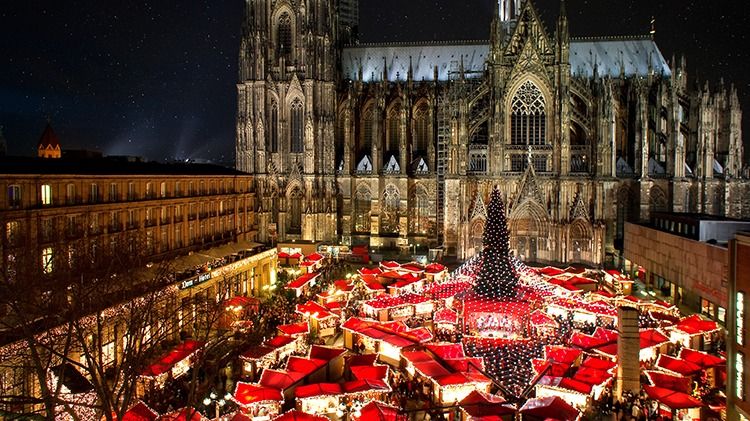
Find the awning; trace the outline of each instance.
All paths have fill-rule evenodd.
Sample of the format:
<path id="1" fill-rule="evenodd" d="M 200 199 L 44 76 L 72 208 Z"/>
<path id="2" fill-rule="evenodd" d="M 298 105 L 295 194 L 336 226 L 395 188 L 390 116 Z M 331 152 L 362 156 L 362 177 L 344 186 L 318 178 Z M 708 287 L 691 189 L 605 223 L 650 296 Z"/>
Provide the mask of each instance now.
<path id="1" fill-rule="evenodd" d="M 675 329 L 691 335 L 695 335 L 713 332 L 718 330 L 718 324 L 713 321 L 705 320 L 699 315 L 695 314 L 684 318 L 677 323 L 674 327 Z"/>
<path id="2" fill-rule="evenodd" d="M 346 350 L 342 348 L 328 347 L 327 346 L 313 345 L 311 348 L 309 355 L 309 358 L 317 360 L 330 361 L 344 354 Z"/>
<path id="3" fill-rule="evenodd" d="M 702 370 L 700 366 L 691 362 L 663 354 L 660 354 L 656 362 L 656 367 L 667 371 L 683 375 L 684 376 L 690 376 L 696 374 Z"/>
<path id="4" fill-rule="evenodd" d="M 359 380 L 355 380 L 344 383 L 343 387 L 344 393 L 357 393 L 373 391 L 378 391 L 387 392 L 392 390 L 383 380 L 375 379 L 361 379 Z"/>
<path id="5" fill-rule="evenodd" d="M 147 367 L 142 371 L 141 376 L 155 377 L 167 372 L 173 368 L 179 362 L 191 356 L 201 348 L 206 343 L 201 341 L 188 340 L 174 347 L 173 350 L 163 356 L 155 363 Z"/>
<path id="6" fill-rule="evenodd" d="M 327 361 L 323 360 L 303 358 L 294 356 L 290 356 L 287 362 L 287 370 L 291 372 L 298 372 L 307 375 L 314 373 L 314 372 L 327 364 Z"/>
<path id="7" fill-rule="evenodd" d="M 550 418 L 562 421 L 573 421 L 577 419 L 580 414 L 578 410 L 559 397 L 556 396 L 537 398 L 527 400 L 525 404 L 518 410 L 522 414 L 544 419 Z"/>
<path id="8" fill-rule="evenodd" d="M 291 336 L 301 334 L 306 334 L 309 330 L 309 326 L 308 322 L 299 322 L 301 323 L 296 323 L 277 326 L 277 329 L 284 334 Z"/>
<path id="9" fill-rule="evenodd" d="M 649 396 L 649 397 L 658 401 L 662 404 L 674 410 L 682 409 L 695 408 L 703 406 L 701 401 L 685 393 L 678 392 L 668 389 L 652 386 L 644 385 L 643 388 Z"/>
<path id="10" fill-rule="evenodd" d="M 279 389 L 251 384 L 250 383 L 238 382 L 236 386 L 233 398 L 239 405 L 246 406 L 256 403 L 270 401 L 282 402 L 284 399 Z"/>
<path id="11" fill-rule="evenodd" d="M 343 391 L 339 383 L 316 383 L 299 386 L 295 389 L 295 398 L 308 398 L 327 395 L 339 395 Z"/>
<path id="12" fill-rule="evenodd" d="M 697 365 L 704 369 L 714 367 L 726 365 L 726 361 L 724 358 L 688 348 L 682 348 L 679 355 L 679 358 Z"/>
<path id="13" fill-rule="evenodd" d="M 280 390 L 284 390 L 300 381 L 305 377 L 304 373 L 297 372 L 281 371 L 269 369 L 265 369 L 262 373 L 259 383 L 263 386 Z"/>
<path id="14" fill-rule="evenodd" d="M 406 416 L 399 413 L 399 409 L 395 407 L 387 405 L 381 402 L 375 401 L 371 401 L 359 411 L 359 415 L 352 415 L 351 419 L 355 421 L 399 421 L 406 420 Z"/>
<path id="15" fill-rule="evenodd" d="M 351 371 L 354 378 L 359 380 L 370 379 L 376 379 L 381 380 L 386 379 L 389 367 L 385 365 L 374 365 L 372 366 L 357 366 L 351 367 Z"/>
<path id="16" fill-rule="evenodd" d="M 683 393 L 689 393 L 691 389 L 692 381 L 689 377 L 671 375 L 663 372 L 648 370 L 644 372 L 647 377 L 653 386 Z"/>
<path id="17" fill-rule="evenodd" d="M 139 401 L 129 409 L 122 417 L 121 421 L 153 421 L 158 418 L 158 414 L 150 408 L 142 401 Z"/>

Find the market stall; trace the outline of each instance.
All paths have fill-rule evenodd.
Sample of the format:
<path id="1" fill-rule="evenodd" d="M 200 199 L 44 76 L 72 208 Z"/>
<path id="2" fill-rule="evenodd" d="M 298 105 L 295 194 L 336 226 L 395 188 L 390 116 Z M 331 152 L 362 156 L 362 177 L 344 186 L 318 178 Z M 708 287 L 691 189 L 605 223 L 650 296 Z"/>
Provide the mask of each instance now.
<path id="1" fill-rule="evenodd" d="M 155 421 L 158 417 L 158 413 L 152 409 L 146 404 L 140 400 L 134 405 L 125 413 L 120 421 Z"/>
<path id="2" fill-rule="evenodd" d="M 266 420 L 279 414 L 281 410 L 281 406 L 283 402 L 283 397 L 279 389 L 248 383 L 238 382 L 235 388 L 232 398 L 243 410 L 243 412 L 250 416 L 254 421 Z"/>
<path id="3" fill-rule="evenodd" d="M 303 412 L 321 415 L 333 415 L 337 412 L 343 390 L 339 383 L 314 383 L 297 387 L 295 391 L 296 405 L 297 409 Z"/>
<path id="4" fill-rule="evenodd" d="M 539 419 L 553 419 L 561 421 L 575 421 L 580 419 L 581 415 L 580 411 L 569 404 L 559 397 L 555 396 L 548 396 L 546 397 L 535 398 L 527 400 L 519 410 L 523 420 L 532 419 L 532 420 Z"/>
<path id="5" fill-rule="evenodd" d="M 187 407 L 167 414 L 160 417 L 158 421 L 207 421 L 208 419 L 201 414 L 197 409 L 191 407 Z"/>
<path id="6" fill-rule="evenodd" d="M 156 389 L 161 389 L 164 385 L 167 379 L 176 379 L 188 372 L 195 357 L 205 344 L 205 342 L 192 340 L 188 340 L 177 345 L 169 352 L 163 355 L 154 363 L 146 367 L 141 373 L 139 379 L 139 396 L 143 396 L 147 390 Z"/>
<path id="7" fill-rule="evenodd" d="M 700 420 L 700 410 L 703 405 L 701 401 L 685 393 L 665 388 L 654 386 L 644 385 L 643 389 L 650 398 L 656 400 L 659 404 L 659 408 L 661 415 L 667 416 L 673 419 L 686 419 L 686 416 L 693 420 Z"/>
<path id="8" fill-rule="evenodd" d="M 296 307 L 296 312 L 304 317 L 308 321 L 310 332 L 314 332 L 320 337 L 328 337 L 334 335 L 339 321 L 339 317 L 331 312 L 325 307 L 313 301 L 309 301 L 304 304 L 298 304 Z"/>
<path id="9" fill-rule="evenodd" d="M 463 421 L 511 421 L 515 419 L 516 408 L 505 402 L 505 400 L 497 396 L 477 391 L 473 391 L 459 402 Z"/>
<path id="10" fill-rule="evenodd" d="M 289 289 L 294 291 L 297 297 L 301 296 L 308 288 L 314 286 L 319 275 L 319 273 L 313 273 L 306 273 L 289 282 L 285 288 Z"/>
<path id="11" fill-rule="evenodd" d="M 673 342 L 679 342 L 685 347 L 698 350 L 704 350 L 709 348 L 720 332 L 719 325 L 713 321 L 703 319 L 700 315 L 695 314 L 682 319 L 676 324 L 669 328 L 670 337 Z"/>
<path id="12" fill-rule="evenodd" d="M 355 421 L 407 421 L 407 416 L 401 412 L 398 408 L 391 406 L 379 401 L 372 400 L 360 409 L 351 414 L 350 420 Z"/>

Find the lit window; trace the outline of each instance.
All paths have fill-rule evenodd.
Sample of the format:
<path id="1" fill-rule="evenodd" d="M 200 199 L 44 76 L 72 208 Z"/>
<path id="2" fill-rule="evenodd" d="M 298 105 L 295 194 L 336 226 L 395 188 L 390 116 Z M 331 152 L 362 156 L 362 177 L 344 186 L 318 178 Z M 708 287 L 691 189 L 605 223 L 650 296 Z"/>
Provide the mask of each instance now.
<path id="1" fill-rule="evenodd" d="M 744 400 L 744 354 L 741 352 L 737 352 L 736 357 L 735 367 L 736 371 L 736 397 L 739 399 Z"/>
<path id="2" fill-rule="evenodd" d="M 42 205 L 51 205 L 52 203 L 52 199 L 51 186 L 47 184 L 45 184 L 41 186 L 41 197 Z"/>
<path id="3" fill-rule="evenodd" d="M 6 223 L 6 238 L 8 245 L 13 246 L 17 245 L 19 233 L 20 233 L 20 227 L 19 222 L 15 221 L 10 222 Z"/>
<path id="4" fill-rule="evenodd" d="M 744 345 L 744 292 L 738 292 L 736 296 L 736 341 L 738 345 Z"/>
<path id="5" fill-rule="evenodd" d="M 53 269 L 53 252 L 51 247 L 47 247 L 42 250 L 42 269 L 45 274 L 51 273 Z"/>
<path id="6" fill-rule="evenodd" d="M 726 310 L 724 307 L 718 306 L 717 307 L 717 318 L 720 322 L 725 323 L 726 323 Z"/>

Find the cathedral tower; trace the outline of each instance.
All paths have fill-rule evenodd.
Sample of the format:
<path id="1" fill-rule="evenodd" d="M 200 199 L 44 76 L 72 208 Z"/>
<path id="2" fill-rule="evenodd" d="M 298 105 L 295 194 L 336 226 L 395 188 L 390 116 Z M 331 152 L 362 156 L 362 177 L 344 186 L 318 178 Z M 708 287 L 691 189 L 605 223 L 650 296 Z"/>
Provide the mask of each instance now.
<path id="1" fill-rule="evenodd" d="M 339 49 L 337 43 L 337 17 L 333 0 L 246 0 L 246 14 L 243 26 L 239 62 L 238 107 L 236 155 L 237 169 L 256 174 L 256 189 L 259 200 L 259 241 L 271 241 L 276 239 L 331 240 L 336 239 L 333 129 Z"/>

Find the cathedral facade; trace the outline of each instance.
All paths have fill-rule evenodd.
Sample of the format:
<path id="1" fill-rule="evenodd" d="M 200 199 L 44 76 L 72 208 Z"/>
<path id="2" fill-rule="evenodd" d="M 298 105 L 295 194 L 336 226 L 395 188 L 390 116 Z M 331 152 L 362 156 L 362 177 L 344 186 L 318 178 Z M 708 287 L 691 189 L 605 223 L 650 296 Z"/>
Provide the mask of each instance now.
<path id="1" fill-rule="evenodd" d="M 485 204 L 493 186 L 499 186 L 507 206 L 512 251 L 525 260 L 543 262 L 582 262 L 598 266 L 622 241 L 624 221 L 647 221 L 657 211 L 696 212 L 735 217 L 750 216 L 750 188 L 743 165 L 741 112 L 735 88 L 696 86 L 688 81 L 685 60 L 666 62 L 652 37 L 570 38 L 564 2 L 553 31 L 547 31 L 531 0 L 501 0 L 496 6 L 488 42 L 356 44 L 352 24 L 339 19 L 339 0 L 247 0 L 240 55 L 236 156 L 238 169 L 255 174 L 260 242 L 299 240 L 368 245 L 408 252 L 416 247 L 442 247 L 445 254 L 467 259 L 480 249 L 486 214 Z"/>

